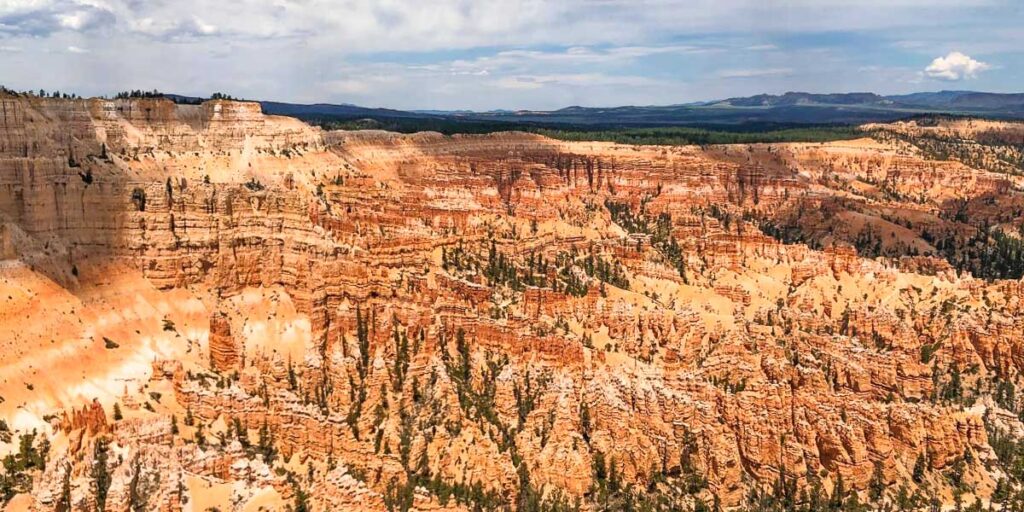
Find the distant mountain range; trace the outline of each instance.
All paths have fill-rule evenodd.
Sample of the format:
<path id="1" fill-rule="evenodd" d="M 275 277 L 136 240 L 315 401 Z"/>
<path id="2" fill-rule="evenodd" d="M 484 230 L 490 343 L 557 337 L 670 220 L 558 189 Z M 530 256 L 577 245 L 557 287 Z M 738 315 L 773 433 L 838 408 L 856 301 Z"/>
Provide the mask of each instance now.
<path id="1" fill-rule="evenodd" d="M 357 119 L 364 118 L 417 118 L 438 116 L 438 114 L 423 112 L 404 111 L 381 108 L 370 108 L 347 104 L 326 104 L 322 103 L 312 104 L 297 104 L 263 101 L 261 105 L 265 113 L 277 115 L 283 115 L 296 117 L 311 116 L 322 116 Z"/>
<path id="2" fill-rule="evenodd" d="M 885 96 L 868 93 L 815 94 L 798 92 L 789 92 L 782 95 L 769 95 L 765 94 L 741 98 L 732 98 L 718 102 L 710 102 L 703 104 L 713 106 L 718 105 L 740 107 L 818 106 L 862 106 L 888 109 L 893 108 L 938 108 L 946 110 L 965 109 L 977 110 L 998 109 L 1024 111 L 1024 94 L 1005 94 L 964 91 L 939 91 Z"/>
<path id="3" fill-rule="evenodd" d="M 716 126 L 733 127 L 768 125 L 847 124 L 890 121 L 925 114 L 951 114 L 1016 119 L 1024 119 L 1024 93 L 1006 94 L 969 91 L 941 91 L 884 96 L 872 93 L 817 94 L 791 91 L 781 95 L 765 94 L 706 102 L 663 106 L 628 106 L 604 108 L 574 106 L 552 111 L 405 111 L 376 108 L 368 108 L 345 104 L 315 104 L 307 105 L 261 101 L 264 111 L 270 114 L 294 116 L 311 121 L 373 121 L 384 127 L 405 123 L 424 124 L 428 127 L 452 123 L 469 127 L 508 123 L 511 130 L 517 124 L 565 127 L 590 127 Z"/>

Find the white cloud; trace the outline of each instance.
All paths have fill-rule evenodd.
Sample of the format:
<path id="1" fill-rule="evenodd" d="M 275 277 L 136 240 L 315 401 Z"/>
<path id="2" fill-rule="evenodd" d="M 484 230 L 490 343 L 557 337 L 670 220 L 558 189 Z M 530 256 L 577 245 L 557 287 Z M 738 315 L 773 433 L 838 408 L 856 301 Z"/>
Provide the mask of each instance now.
<path id="1" fill-rule="evenodd" d="M 525 88 L 533 88 L 534 84 L 538 86 L 554 84 L 580 86 L 620 86 L 639 87 L 657 85 L 658 81 L 643 76 L 615 75 L 610 75 L 598 73 L 573 73 L 567 74 L 519 75 L 510 77 L 500 85 L 505 86 L 513 85 L 513 88 Z"/>
<path id="2" fill-rule="evenodd" d="M 639 9 L 634 0 L 493 0 L 479 3 L 469 0 L 436 0 L 428 2 L 413 0 L 234 0 L 186 0 L 164 1 L 115 0 L 0 0 L 0 33 L 15 31 L 43 35 L 62 30 L 79 31 L 106 25 L 119 32 L 141 33 L 161 38 L 180 39 L 183 35 L 209 35 L 220 34 L 249 39 L 301 38 L 306 44 L 320 48 L 344 48 L 349 51 L 415 51 L 477 47 L 557 45 L 564 46 L 609 44 L 622 47 L 636 45 L 631 51 L 677 51 L 645 45 L 661 36 L 755 31 L 762 33 L 817 30 L 826 25 L 837 31 L 882 28 L 947 19 L 973 4 L 986 4 L 1005 0 L 866 0 L 857 4 L 842 0 L 786 0 L 786 16 L 778 16 L 779 4 L 760 0 L 688 0 L 646 0 Z M 773 49 L 767 44 L 756 44 L 750 49 L 761 50 Z M 202 21 L 194 17 L 202 12 Z"/>
<path id="3" fill-rule="evenodd" d="M 957 51 L 952 51 L 944 57 L 935 58 L 932 63 L 924 70 L 928 77 L 939 79 L 953 81 L 976 78 L 978 73 L 992 68 L 989 64 L 974 59 L 969 56 Z"/>
<path id="4" fill-rule="evenodd" d="M 287 101 L 326 101 L 401 108 L 556 108 L 570 104 L 603 105 L 674 103 L 797 89 L 827 91 L 847 88 L 885 92 L 911 92 L 895 84 L 902 73 L 927 80 L 922 64 L 950 49 L 944 41 L 969 41 L 957 49 L 975 55 L 1007 54 L 1019 37 L 1024 14 L 1015 0 L 728 0 L 431 0 L 0 0 L 0 75 L 8 86 L 29 89 L 44 85 L 85 94 L 106 94 L 127 88 L 157 89 L 188 94 L 206 94 L 219 90 L 239 96 Z M 913 66 L 890 74 L 868 69 L 877 61 Z M 851 41 L 819 36 L 823 25 L 834 31 L 868 37 Z M 1017 85 L 985 82 L 977 87 L 1011 89 Z M 977 75 L 982 69 L 958 72 L 960 78 Z M 1001 64 L 1013 66 L 1016 56 L 1006 56 Z M 935 51 L 921 63 L 919 51 Z M 97 58 L 82 58 L 84 49 Z"/>
<path id="5" fill-rule="evenodd" d="M 596 67 L 621 65 L 635 60 L 658 55 L 674 55 L 695 54 L 722 51 L 719 47 L 688 45 L 668 45 L 664 46 L 618 46 L 599 48 L 576 46 L 561 50 L 542 51 L 538 50 L 508 50 L 472 59 L 460 59 L 450 62 L 451 74 L 484 75 L 501 71 L 512 73 L 534 73 L 537 67 L 591 66 Z"/>
<path id="6" fill-rule="evenodd" d="M 743 69 L 727 70 L 720 72 L 718 76 L 722 78 L 730 79 L 758 78 L 776 76 L 787 76 L 792 74 L 793 70 L 789 68 L 769 68 L 767 69 Z"/>
<path id="7" fill-rule="evenodd" d="M 454 69 L 454 68 L 450 70 L 450 74 L 456 76 L 486 76 L 490 75 L 490 71 L 487 69 L 481 69 L 476 71 L 462 70 Z"/>
<path id="8" fill-rule="evenodd" d="M 193 20 L 195 29 L 202 35 L 211 35 L 215 34 L 218 30 L 217 26 L 210 24 L 206 23 L 198 17 L 194 17 Z"/>
<path id="9" fill-rule="evenodd" d="M 575 86 L 580 87 L 597 87 L 618 86 L 639 87 L 652 85 L 657 82 L 645 77 L 631 76 L 616 76 L 597 73 L 579 73 L 573 74 L 518 75 L 500 78 L 494 82 L 497 87 L 511 89 L 538 89 L 551 85 Z"/>
<path id="10" fill-rule="evenodd" d="M 71 53 L 78 54 L 84 54 L 89 52 L 89 50 L 76 46 L 72 45 L 67 47 L 67 51 Z"/>
<path id="11" fill-rule="evenodd" d="M 80 11 L 67 14 L 61 14 L 57 15 L 57 18 L 61 27 L 73 30 L 81 30 L 86 24 L 88 15 Z"/>
<path id="12" fill-rule="evenodd" d="M 517 77 L 504 77 L 493 82 L 494 86 L 503 89 L 516 89 L 531 90 L 540 89 L 545 86 L 542 82 L 531 79 L 528 77 Z"/>
<path id="13" fill-rule="evenodd" d="M 217 35 L 220 31 L 218 26 L 207 22 L 197 17 L 192 17 L 188 19 L 178 20 L 167 18 L 144 17 L 131 20 L 128 24 L 128 29 L 133 33 L 167 41 L 179 41 L 193 38 Z"/>

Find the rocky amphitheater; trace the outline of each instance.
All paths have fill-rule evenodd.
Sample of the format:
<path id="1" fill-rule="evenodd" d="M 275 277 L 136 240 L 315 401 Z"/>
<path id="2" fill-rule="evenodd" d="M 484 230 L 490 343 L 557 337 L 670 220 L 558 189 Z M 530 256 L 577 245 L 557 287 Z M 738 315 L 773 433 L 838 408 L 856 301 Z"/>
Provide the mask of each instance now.
<path id="1" fill-rule="evenodd" d="M 901 139 L 880 137 L 825 143 L 717 146 L 638 146 L 553 140 L 526 133 L 452 136 L 321 130 L 291 118 L 263 115 L 257 103 L 219 101 L 179 106 L 167 99 L 73 100 L 7 95 L 0 99 L 0 454 L 5 456 L 0 501 L 10 511 L 511 510 L 893 510 L 1022 506 L 1017 439 L 1024 435 L 1015 392 L 1024 363 L 1024 283 L 1018 278 L 980 278 L 956 266 L 958 251 L 982 226 L 1021 226 L 1024 179 L 951 159 L 934 161 Z M 874 127 L 904 134 L 915 126 Z"/>

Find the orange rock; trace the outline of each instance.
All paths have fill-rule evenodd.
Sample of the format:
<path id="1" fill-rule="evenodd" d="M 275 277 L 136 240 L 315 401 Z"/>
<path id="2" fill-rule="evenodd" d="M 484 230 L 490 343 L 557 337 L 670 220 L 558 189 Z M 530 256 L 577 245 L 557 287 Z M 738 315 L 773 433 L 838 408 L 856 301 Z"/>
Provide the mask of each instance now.
<path id="1" fill-rule="evenodd" d="M 210 318 L 209 343 L 210 361 L 211 367 L 220 372 L 225 372 L 239 367 L 241 360 L 241 351 L 235 339 L 232 335 L 230 320 L 223 312 L 217 311 Z"/>

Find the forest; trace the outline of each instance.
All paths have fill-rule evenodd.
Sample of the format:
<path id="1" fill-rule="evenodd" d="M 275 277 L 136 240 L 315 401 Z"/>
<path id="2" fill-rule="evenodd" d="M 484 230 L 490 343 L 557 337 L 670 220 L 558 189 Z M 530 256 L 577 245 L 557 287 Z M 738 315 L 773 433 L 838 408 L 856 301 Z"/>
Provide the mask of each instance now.
<path id="1" fill-rule="evenodd" d="M 453 117 L 409 118 L 372 118 L 350 119 L 331 117 L 297 115 L 299 118 L 328 130 L 360 130 L 373 129 L 407 133 L 431 131 L 447 135 L 462 134 L 483 134 L 508 131 L 519 131 L 533 133 L 564 141 L 596 141 L 648 145 L 697 145 L 808 142 L 825 142 L 860 138 L 866 135 L 859 127 L 844 125 L 815 125 L 763 124 L 689 126 L 633 127 L 594 125 L 568 125 L 526 122 L 522 123 L 465 119 Z"/>

